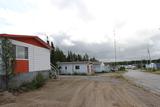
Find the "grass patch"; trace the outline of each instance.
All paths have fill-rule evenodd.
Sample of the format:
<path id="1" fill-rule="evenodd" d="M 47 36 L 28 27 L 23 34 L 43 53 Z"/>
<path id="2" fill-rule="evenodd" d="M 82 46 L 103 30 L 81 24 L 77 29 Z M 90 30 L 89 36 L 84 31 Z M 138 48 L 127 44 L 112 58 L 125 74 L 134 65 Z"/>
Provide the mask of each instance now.
<path id="1" fill-rule="evenodd" d="M 121 79 L 125 79 L 122 74 L 115 73 L 115 74 L 110 77 L 112 78 Z"/>
<path id="2" fill-rule="evenodd" d="M 153 73 L 160 74 L 160 70 L 156 71 Z"/>
<path id="3" fill-rule="evenodd" d="M 118 79 L 123 79 L 124 81 L 125 78 L 123 76 L 124 73 L 128 71 L 118 71 L 116 72 L 110 73 L 110 77 Z"/>
<path id="4" fill-rule="evenodd" d="M 151 73 L 155 74 L 159 74 L 160 76 L 160 69 L 156 70 L 157 69 L 146 69 L 141 71 Z"/>

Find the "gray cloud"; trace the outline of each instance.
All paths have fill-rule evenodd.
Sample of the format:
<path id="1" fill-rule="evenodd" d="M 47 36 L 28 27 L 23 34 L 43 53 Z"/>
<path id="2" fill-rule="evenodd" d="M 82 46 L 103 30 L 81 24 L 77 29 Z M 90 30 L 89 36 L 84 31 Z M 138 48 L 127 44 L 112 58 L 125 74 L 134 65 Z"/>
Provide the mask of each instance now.
<path id="1" fill-rule="evenodd" d="M 31 5 L 29 2 L 22 0 L 10 0 L 9 2 L 6 0 L 0 0 L 0 8 L 7 9 L 18 12 L 24 12 L 30 9 Z"/>
<path id="2" fill-rule="evenodd" d="M 87 20 L 87 21 L 92 19 L 93 17 L 90 13 L 85 5 L 82 0 L 51 0 L 51 1 L 53 5 L 58 7 L 60 9 L 74 9 L 75 10 L 76 9 L 78 13 L 78 16 L 85 20 Z"/>
<path id="3" fill-rule="evenodd" d="M 13 25 L 10 23 L 5 19 L 1 17 L 0 18 L 0 24 L 1 22 L 0 27 L 3 26 Z"/>
<path id="4" fill-rule="evenodd" d="M 89 54 L 89 56 L 93 57 L 93 56 L 99 59 L 99 60 L 106 61 L 113 61 L 114 59 L 114 48 L 113 44 L 110 44 L 113 42 L 99 43 L 87 43 L 80 41 L 73 41 L 69 38 L 70 36 L 64 33 L 63 34 L 54 36 L 52 36 L 55 42 L 56 46 L 63 50 L 66 54 L 68 50 L 70 50 L 74 52 L 82 54 L 87 53 Z M 148 42 L 142 40 L 142 42 L 138 43 L 137 44 L 136 40 L 133 40 L 131 44 L 133 45 L 126 45 L 128 44 L 123 45 L 121 44 L 117 44 L 117 60 L 129 60 L 142 59 L 146 59 L 148 58 L 147 54 L 147 50 Z M 160 50 L 158 47 L 160 44 L 159 39 L 160 41 L 160 36 L 158 35 L 154 35 L 148 40 L 150 40 L 154 43 L 151 45 L 149 45 L 150 50 L 152 58 L 154 59 L 156 58 L 160 58 Z M 70 46 L 63 44 L 62 40 L 66 39 L 74 44 L 73 46 Z"/>

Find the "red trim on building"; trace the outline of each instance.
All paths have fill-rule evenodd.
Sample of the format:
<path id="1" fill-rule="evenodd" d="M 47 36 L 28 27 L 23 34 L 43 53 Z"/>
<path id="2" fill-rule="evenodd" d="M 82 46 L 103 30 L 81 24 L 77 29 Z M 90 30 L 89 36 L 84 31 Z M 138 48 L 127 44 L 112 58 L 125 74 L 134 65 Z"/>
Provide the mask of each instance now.
<path id="1" fill-rule="evenodd" d="M 15 73 L 25 73 L 29 72 L 29 61 L 27 60 L 16 60 L 15 71 Z"/>
<path id="2" fill-rule="evenodd" d="M 38 37 L 36 36 L 21 35 L 7 34 L 0 34 L 0 37 L 5 37 L 15 40 L 30 44 L 41 47 L 49 49 L 51 49 L 51 47 L 46 43 Z"/>

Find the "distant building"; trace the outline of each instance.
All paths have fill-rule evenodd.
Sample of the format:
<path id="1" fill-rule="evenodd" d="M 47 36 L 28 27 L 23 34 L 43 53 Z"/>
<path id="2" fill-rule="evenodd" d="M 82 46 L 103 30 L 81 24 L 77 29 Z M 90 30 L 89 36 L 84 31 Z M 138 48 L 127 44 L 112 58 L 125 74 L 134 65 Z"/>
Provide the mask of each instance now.
<path id="1" fill-rule="evenodd" d="M 124 65 L 125 69 L 136 69 L 136 66 L 134 65 L 125 65 L 125 67 Z"/>
<path id="2" fill-rule="evenodd" d="M 110 66 L 108 65 L 106 65 L 102 62 L 93 62 L 93 67 L 94 71 L 98 73 L 103 72 L 109 72 L 110 70 Z"/>
<path id="3" fill-rule="evenodd" d="M 105 72 L 111 72 L 111 66 L 109 65 L 105 65 Z"/>
<path id="4" fill-rule="evenodd" d="M 160 70 L 160 63 L 155 63 L 158 70 L 159 68 Z"/>
<path id="5" fill-rule="evenodd" d="M 148 69 L 156 69 L 160 66 L 157 66 L 160 64 L 152 63 L 151 64 L 147 64 L 144 66 Z"/>
<path id="6" fill-rule="evenodd" d="M 60 74 L 93 74 L 94 72 L 93 68 L 93 64 L 91 62 L 85 61 L 79 61 L 75 62 L 60 62 L 59 61 L 58 66 L 60 70 Z"/>

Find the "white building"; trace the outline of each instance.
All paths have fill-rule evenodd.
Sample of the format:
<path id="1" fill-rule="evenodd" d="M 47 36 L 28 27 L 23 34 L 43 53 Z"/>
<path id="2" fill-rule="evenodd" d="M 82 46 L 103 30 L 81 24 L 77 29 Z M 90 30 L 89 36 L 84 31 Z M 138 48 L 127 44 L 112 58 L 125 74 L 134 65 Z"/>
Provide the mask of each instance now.
<path id="1" fill-rule="evenodd" d="M 38 72 L 40 72 L 46 76 L 48 75 L 48 71 L 51 69 L 50 64 L 50 51 L 51 47 L 46 43 L 38 37 L 36 36 L 21 35 L 5 34 L 0 34 L 0 56 L 3 52 L 2 47 L 1 49 L 2 44 L 1 40 L 5 38 L 7 38 L 12 44 L 14 48 L 13 48 L 15 52 L 16 58 L 15 62 L 16 62 L 15 68 L 14 66 L 15 72 L 13 73 L 18 74 L 14 77 L 16 78 L 17 77 L 21 82 L 26 81 L 30 81 L 35 77 Z M 1 80 L 1 76 L 5 75 L 5 71 L 2 66 L 3 62 L 2 61 L 1 55 L 0 57 L 0 78 Z"/>
<path id="2" fill-rule="evenodd" d="M 104 63 L 102 62 L 93 62 L 93 67 L 94 71 L 98 73 L 99 72 L 106 72 L 106 67 Z"/>
<path id="3" fill-rule="evenodd" d="M 111 72 L 111 66 L 109 65 L 105 65 L 105 72 Z"/>
<path id="4" fill-rule="evenodd" d="M 93 70 L 93 66 L 91 62 L 59 62 L 58 65 L 60 70 L 60 74 L 90 74 L 94 73 Z"/>
<path id="5" fill-rule="evenodd" d="M 136 66 L 134 65 L 125 65 L 125 67 L 124 65 L 125 69 L 136 69 Z"/>
<path id="6" fill-rule="evenodd" d="M 145 65 L 147 69 L 157 69 L 157 65 L 154 63 L 149 63 L 151 64 L 147 64 Z"/>

